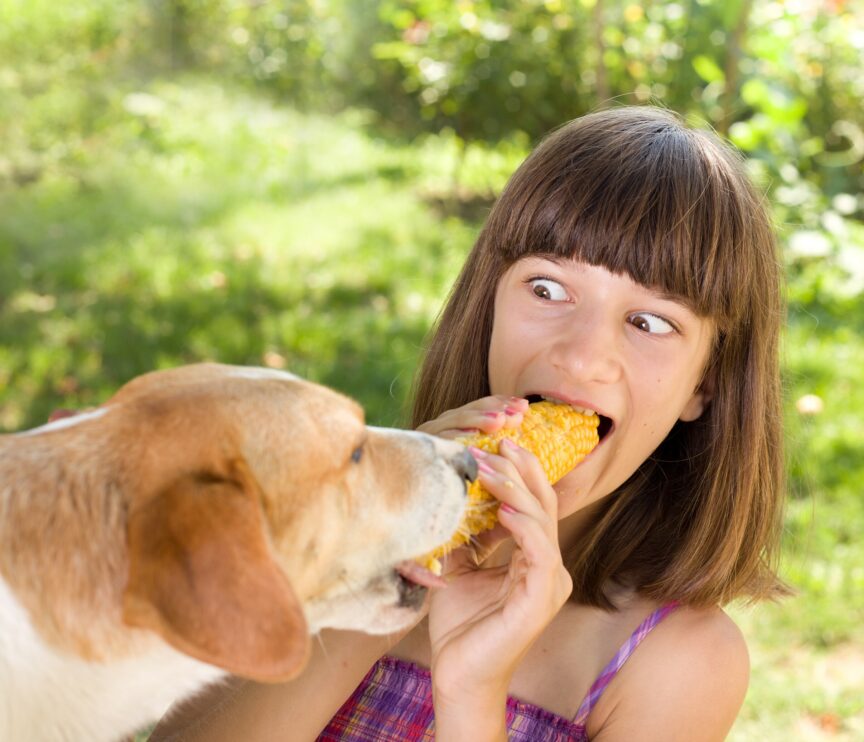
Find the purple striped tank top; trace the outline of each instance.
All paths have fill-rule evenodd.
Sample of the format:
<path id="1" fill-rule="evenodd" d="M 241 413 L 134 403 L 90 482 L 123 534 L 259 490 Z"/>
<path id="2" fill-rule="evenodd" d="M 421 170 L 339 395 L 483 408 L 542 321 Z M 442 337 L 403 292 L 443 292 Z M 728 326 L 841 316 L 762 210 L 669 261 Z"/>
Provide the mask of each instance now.
<path id="1" fill-rule="evenodd" d="M 316 742 L 434 742 L 434 719 L 430 671 L 407 661 L 385 656 L 378 660 L 351 696 L 343 705 L 318 738 Z M 679 605 L 675 601 L 657 609 L 645 619 L 616 653 L 591 686 L 572 721 L 534 705 L 508 696 L 506 711 L 506 721 L 509 739 L 519 742 L 587 742 L 586 724 L 589 714 L 610 682 L 645 637 Z"/>

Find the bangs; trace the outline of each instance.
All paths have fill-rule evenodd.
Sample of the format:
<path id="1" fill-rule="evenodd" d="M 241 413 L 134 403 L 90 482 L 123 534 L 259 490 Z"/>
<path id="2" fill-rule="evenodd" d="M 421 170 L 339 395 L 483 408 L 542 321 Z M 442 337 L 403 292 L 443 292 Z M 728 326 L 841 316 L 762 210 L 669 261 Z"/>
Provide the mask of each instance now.
<path id="1" fill-rule="evenodd" d="M 782 595 L 774 569 L 781 531 L 784 463 L 777 342 L 783 317 L 781 266 L 768 210 L 748 179 L 740 156 L 711 133 L 687 128 L 674 114 L 648 106 L 603 110 L 564 125 L 540 144 L 517 170 L 496 203 L 451 292 L 425 356 L 415 393 L 414 426 L 491 393 L 489 349 L 495 321 L 495 298 L 501 277 L 516 261 L 530 256 L 579 261 L 625 276 L 655 292 L 679 301 L 714 324 L 714 342 L 699 388 L 709 393 L 707 407 L 698 418 L 675 424 L 662 443 L 631 474 L 628 480 L 603 496 L 600 507 L 588 516 L 578 545 L 563 555 L 572 580 L 574 602 L 610 609 L 609 582 L 628 585 L 652 600 L 700 606 L 723 604 L 738 596 L 761 598 Z M 569 375 L 567 367 L 549 373 Z"/>
<path id="2" fill-rule="evenodd" d="M 625 275 L 642 285 L 679 298 L 701 316 L 712 317 L 722 332 L 738 322 L 740 311 L 759 290 L 747 247 L 758 242 L 749 232 L 760 227 L 749 223 L 745 215 L 752 214 L 756 197 L 743 176 L 740 158 L 708 133 L 685 129 L 673 115 L 656 111 L 647 114 L 627 109 L 609 122 L 609 112 L 604 112 L 605 127 L 597 129 L 590 115 L 559 130 L 543 142 L 512 179 L 491 216 L 491 248 L 508 264 L 528 255 L 544 255 L 575 259 Z"/>

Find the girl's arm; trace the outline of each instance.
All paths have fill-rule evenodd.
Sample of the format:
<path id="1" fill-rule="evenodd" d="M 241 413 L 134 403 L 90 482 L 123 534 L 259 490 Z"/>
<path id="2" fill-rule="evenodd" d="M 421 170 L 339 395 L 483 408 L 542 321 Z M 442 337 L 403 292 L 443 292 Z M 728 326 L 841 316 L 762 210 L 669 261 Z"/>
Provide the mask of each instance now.
<path id="1" fill-rule="evenodd" d="M 402 634 L 376 636 L 344 631 L 324 631 L 313 643 L 309 664 L 299 677 L 289 682 L 278 684 L 265 684 L 236 678 L 208 687 L 202 693 L 168 711 L 149 738 L 150 742 L 166 742 L 170 740 L 220 742 L 218 741 L 271 742 L 276 738 L 301 742 L 314 740 L 357 686 L 373 663 L 400 640 Z"/>
<path id="2" fill-rule="evenodd" d="M 707 609 L 681 608 L 656 628 L 633 655 L 604 694 L 588 718 L 588 732 L 591 739 L 600 742 L 623 742 L 635 739 L 647 742 L 720 742 L 726 738 L 744 701 L 749 677 L 749 659 L 745 641 L 735 623 L 719 608 Z"/>

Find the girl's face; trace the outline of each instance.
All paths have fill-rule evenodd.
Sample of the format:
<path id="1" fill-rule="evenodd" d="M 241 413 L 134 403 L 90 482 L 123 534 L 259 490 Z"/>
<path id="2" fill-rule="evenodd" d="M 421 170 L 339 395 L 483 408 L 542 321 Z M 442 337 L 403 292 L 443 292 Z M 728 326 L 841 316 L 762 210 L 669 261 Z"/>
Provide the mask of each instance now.
<path id="1" fill-rule="evenodd" d="M 490 393 L 529 397 L 538 395 L 594 410 L 601 415 L 601 443 L 582 463 L 555 486 L 559 494 L 559 517 L 564 517 L 603 497 L 622 484 L 664 439 L 677 420 L 690 421 L 700 416 L 710 396 L 698 386 L 709 357 L 714 331 L 713 322 L 695 314 L 682 301 L 634 282 L 627 276 L 576 261 L 525 257 L 510 267 L 497 286 L 489 365 Z"/>

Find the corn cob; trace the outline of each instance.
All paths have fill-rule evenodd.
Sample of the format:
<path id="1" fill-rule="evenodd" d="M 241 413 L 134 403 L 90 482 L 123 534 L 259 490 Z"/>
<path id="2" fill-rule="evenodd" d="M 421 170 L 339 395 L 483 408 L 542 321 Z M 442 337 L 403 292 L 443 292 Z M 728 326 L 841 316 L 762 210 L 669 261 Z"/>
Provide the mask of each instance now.
<path id="1" fill-rule="evenodd" d="M 595 413 L 584 414 L 567 405 L 542 401 L 531 404 L 524 415 L 522 424 L 517 428 L 504 429 L 491 434 L 477 433 L 456 439 L 461 443 L 494 453 L 498 453 L 500 442 L 507 437 L 535 455 L 539 460 L 549 481 L 554 484 L 577 465 L 599 442 L 598 429 L 599 419 Z M 436 574 L 442 573 L 439 558 L 469 541 L 473 535 L 491 529 L 497 522 L 498 501 L 476 481 L 468 485 L 468 504 L 464 518 L 451 540 L 416 561 Z"/>

